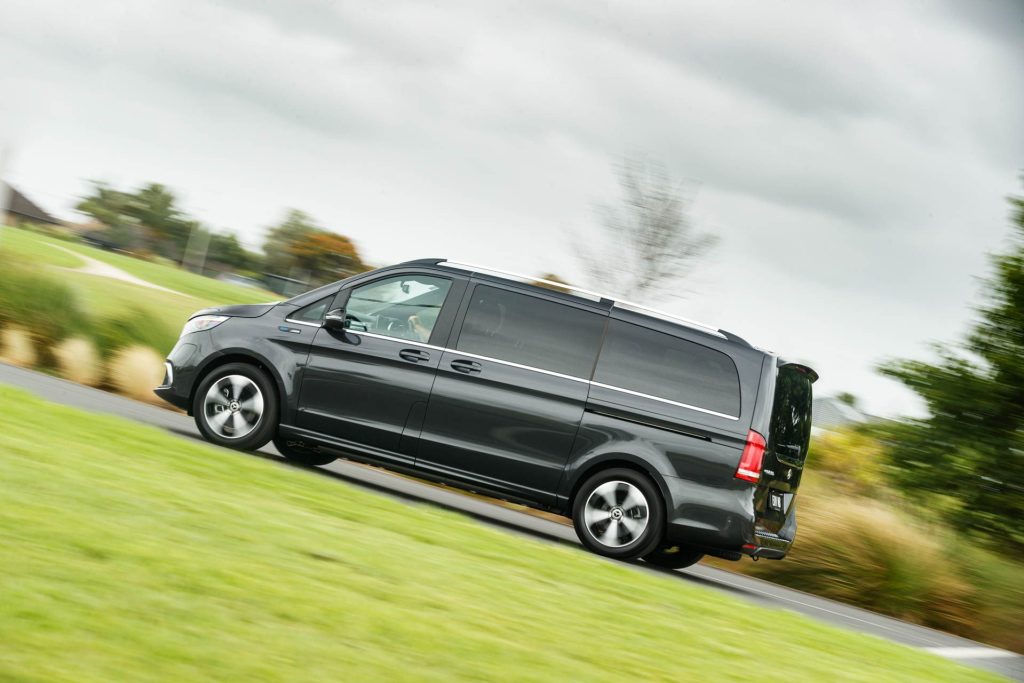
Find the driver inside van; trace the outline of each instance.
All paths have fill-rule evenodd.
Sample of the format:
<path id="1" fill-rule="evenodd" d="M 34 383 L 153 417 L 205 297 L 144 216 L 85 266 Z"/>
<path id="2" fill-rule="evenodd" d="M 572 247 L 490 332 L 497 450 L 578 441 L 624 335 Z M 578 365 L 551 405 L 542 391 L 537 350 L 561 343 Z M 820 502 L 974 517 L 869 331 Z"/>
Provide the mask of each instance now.
<path id="1" fill-rule="evenodd" d="M 416 314 L 409 316 L 408 320 L 409 328 L 414 338 L 422 342 L 427 342 L 430 336 L 433 327 L 439 315 L 439 309 L 434 307 L 427 307 L 422 309 Z"/>

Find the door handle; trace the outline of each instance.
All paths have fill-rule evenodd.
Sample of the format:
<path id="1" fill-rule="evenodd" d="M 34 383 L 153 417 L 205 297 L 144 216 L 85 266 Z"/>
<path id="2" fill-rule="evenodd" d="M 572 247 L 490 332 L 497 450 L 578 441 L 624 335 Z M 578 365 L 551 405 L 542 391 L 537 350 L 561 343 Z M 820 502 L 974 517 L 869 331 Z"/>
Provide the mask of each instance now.
<path id="1" fill-rule="evenodd" d="M 404 349 L 399 352 L 399 356 L 403 359 L 410 362 L 423 362 L 428 361 L 430 357 L 428 353 L 420 350 L 412 349 Z"/>
<path id="2" fill-rule="evenodd" d="M 462 359 L 458 359 L 451 362 L 451 367 L 456 371 L 467 374 L 476 374 L 481 372 L 483 366 L 479 363 L 474 361 Z"/>

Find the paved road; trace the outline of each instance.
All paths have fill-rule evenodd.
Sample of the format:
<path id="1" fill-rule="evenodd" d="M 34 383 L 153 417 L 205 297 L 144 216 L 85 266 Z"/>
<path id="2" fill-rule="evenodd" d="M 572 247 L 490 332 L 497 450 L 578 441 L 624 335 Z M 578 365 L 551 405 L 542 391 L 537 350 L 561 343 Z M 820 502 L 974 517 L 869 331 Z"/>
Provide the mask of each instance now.
<path id="1" fill-rule="evenodd" d="M 672 574 L 683 580 L 702 585 L 769 607 L 791 610 L 839 627 L 872 635 L 925 650 L 972 666 L 997 672 L 1024 682 L 1024 657 L 931 629 L 907 623 L 864 610 L 712 567 L 699 565 Z M 507 508 L 484 499 L 346 461 L 338 461 L 319 470 L 325 476 L 339 479 L 408 501 L 427 502 L 462 512 L 492 525 L 559 543 L 578 544 L 573 528 L 558 521 Z M 184 438 L 199 438 L 192 419 L 181 414 L 61 380 L 36 372 L 0 364 L 0 383 L 22 387 L 48 400 L 88 410 L 113 414 L 166 429 Z M 257 456 L 278 459 L 278 455 L 271 445 Z M 637 564 L 637 571 L 666 572 Z"/>

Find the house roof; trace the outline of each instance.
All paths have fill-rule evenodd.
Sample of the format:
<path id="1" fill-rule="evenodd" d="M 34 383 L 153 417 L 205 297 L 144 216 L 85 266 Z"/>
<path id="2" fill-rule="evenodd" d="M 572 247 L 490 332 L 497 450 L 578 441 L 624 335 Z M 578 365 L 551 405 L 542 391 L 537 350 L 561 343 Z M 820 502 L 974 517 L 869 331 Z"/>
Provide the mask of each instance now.
<path id="1" fill-rule="evenodd" d="M 6 213 L 11 214 L 30 222 L 47 223 L 56 225 L 60 225 L 61 221 L 48 213 L 28 198 L 14 186 L 6 185 L 10 192 L 9 202 L 6 208 Z"/>
<path id="2" fill-rule="evenodd" d="M 814 398 L 812 408 L 812 426 L 816 428 L 831 431 L 847 426 L 865 423 L 872 419 L 868 414 L 833 397 Z"/>

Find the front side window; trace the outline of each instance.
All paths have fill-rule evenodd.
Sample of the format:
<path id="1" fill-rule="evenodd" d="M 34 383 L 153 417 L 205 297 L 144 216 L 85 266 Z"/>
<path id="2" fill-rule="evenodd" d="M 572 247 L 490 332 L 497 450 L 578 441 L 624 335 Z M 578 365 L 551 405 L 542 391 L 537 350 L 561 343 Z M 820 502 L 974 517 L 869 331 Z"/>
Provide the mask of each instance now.
<path id="1" fill-rule="evenodd" d="M 735 417 L 740 414 L 740 394 L 738 373 L 734 362 L 728 355 L 697 343 L 621 321 L 611 320 L 594 378 L 596 382 L 653 396 Z"/>
<path id="2" fill-rule="evenodd" d="M 457 350 L 586 379 L 590 377 L 604 325 L 605 316 L 548 300 L 479 284 L 474 290 L 457 345 Z"/>
<path id="3" fill-rule="evenodd" d="M 347 327 L 356 332 L 366 332 L 413 341 L 428 342 L 452 283 L 445 278 L 422 275 L 401 275 L 373 282 L 356 288 L 352 291 L 345 308 Z"/>
<path id="4" fill-rule="evenodd" d="M 288 318 L 296 321 L 321 324 L 328 306 L 334 298 L 334 294 L 331 294 L 292 313 Z"/>

